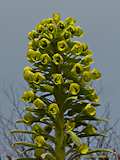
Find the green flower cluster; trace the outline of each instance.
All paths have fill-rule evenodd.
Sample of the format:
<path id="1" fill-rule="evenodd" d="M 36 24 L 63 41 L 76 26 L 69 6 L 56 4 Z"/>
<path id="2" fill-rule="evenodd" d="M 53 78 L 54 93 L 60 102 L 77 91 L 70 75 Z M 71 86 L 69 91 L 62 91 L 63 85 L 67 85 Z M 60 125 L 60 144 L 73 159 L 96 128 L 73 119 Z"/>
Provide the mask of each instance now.
<path id="1" fill-rule="evenodd" d="M 47 160 L 63 160 L 68 158 L 74 155 L 74 153 L 79 153 L 78 156 L 81 157 L 88 154 L 96 152 L 84 141 L 84 137 L 96 136 L 100 136 L 97 130 L 92 123 L 93 120 L 96 121 L 98 120 L 96 116 L 96 108 L 99 104 L 99 98 L 95 90 L 92 86 L 92 82 L 99 79 L 102 76 L 98 69 L 90 67 L 93 62 L 92 54 L 93 55 L 86 42 L 75 41 L 73 38 L 76 37 L 82 37 L 84 33 L 81 27 L 76 25 L 76 21 L 73 17 L 68 17 L 61 21 L 61 17 L 59 13 L 53 13 L 52 18 L 46 18 L 39 22 L 32 31 L 28 33 L 28 39 L 29 39 L 27 52 L 26 55 L 27 59 L 33 66 L 25 66 L 23 73 L 24 78 L 27 82 L 30 89 L 24 92 L 21 98 L 24 102 L 28 104 L 28 107 L 26 107 L 26 113 L 21 121 L 22 122 L 32 127 L 32 131 L 28 131 L 32 134 L 33 144 L 27 143 L 23 143 L 27 146 L 34 148 L 34 157 L 39 159 L 39 158 Z M 21 143 L 15 143 L 18 144 L 23 144 Z M 79 129 L 80 126 L 82 130 Z"/>

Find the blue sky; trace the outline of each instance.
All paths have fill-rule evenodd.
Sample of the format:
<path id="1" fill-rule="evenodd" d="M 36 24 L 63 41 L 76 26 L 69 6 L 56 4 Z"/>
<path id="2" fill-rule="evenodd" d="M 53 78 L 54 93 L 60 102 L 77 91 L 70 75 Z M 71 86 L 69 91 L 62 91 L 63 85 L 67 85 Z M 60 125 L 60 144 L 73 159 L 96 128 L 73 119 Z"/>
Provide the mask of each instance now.
<path id="1" fill-rule="evenodd" d="M 80 24 L 84 29 L 86 33 L 84 40 L 87 42 L 94 53 L 95 65 L 97 67 L 101 70 L 102 74 L 102 80 L 97 83 L 97 88 L 102 85 L 103 89 L 101 96 L 101 102 L 103 106 L 107 103 L 110 103 L 111 111 L 111 116 L 113 120 L 120 118 L 120 108 L 119 104 L 120 94 L 119 95 L 120 87 L 120 70 L 120 32 L 120 0 L 99 0 L 101 1 L 93 0 L 64 0 L 66 1 L 58 0 L 22 0 L 18 1 L 14 0 L 0 0 L 0 89 L 0 112 L 3 112 L 4 114 L 8 114 L 10 109 L 9 102 L 2 92 L 2 87 L 6 86 L 6 89 L 11 84 L 16 87 L 18 92 L 21 91 L 21 85 L 24 85 L 24 81 L 22 75 L 23 67 L 28 64 L 25 58 L 25 54 L 27 46 L 27 32 L 31 31 L 36 23 L 37 23 L 43 18 L 51 16 L 53 11 L 59 11 L 63 18 L 67 16 L 71 16 L 76 17 Z"/>

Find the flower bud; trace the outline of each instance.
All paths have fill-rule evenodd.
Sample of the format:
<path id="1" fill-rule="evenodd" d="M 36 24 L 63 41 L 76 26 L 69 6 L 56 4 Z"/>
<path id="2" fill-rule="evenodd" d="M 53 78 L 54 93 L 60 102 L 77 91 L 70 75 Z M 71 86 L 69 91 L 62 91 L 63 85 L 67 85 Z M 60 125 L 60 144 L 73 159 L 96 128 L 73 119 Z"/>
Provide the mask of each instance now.
<path id="1" fill-rule="evenodd" d="M 68 31 L 73 35 L 75 32 L 75 26 L 73 25 L 69 25 L 67 28 Z"/>
<path id="2" fill-rule="evenodd" d="M 74 129 L 75 127 L 75 122 L 69 121 L 67 121 L 66 125 L 65 123 L 66 129 L 66 131 L 70 131 Z"/>
<path id="3" fill-rule="evenodd" d="M 82 51 L 82 43 L 80 42 L 76 42 L 73 46 L 71 50 L 71 52 L 75 53 L 76 55 L 80 55 Z"/>
<path id="4" fill-rule="evenodd" d="M 33 81 L 34 73 L 29 70 L 27 70 L 23 73 L 25 74 L 23 75 L 25 80 L 29 82 L 32 82 Z"/>
<path id="5" fill-rule="evenodd" d="M 45 145 L 45 140 L 43 136 L 36 136 L 34 140 L 35 144 L 39 145 L 37 146 L 39 147 L 43 147 L 41 146 Z"/>
<path id="6" fill-rule="evenodd" d="M 35 38 L 38 38 L 39 34 L 34 30 L 30 31 L 32 32 L 28 32 L 28 38 L 31 40 Z"/>
<path id="7" fill-rule="evenodd" d="M 60 21 L 61 17 L 60 13 L 56 12 L 55 11 L 52 15 L 54 22 L 57 23 Z"/>
<path id="8" fill-rule="evenodd" d="M 99 69 L 98 71 L 95 67 L 91 72 L 92 78 L 94 80 L 99 79 L 101 77 L 101 73 L 99 71 Z"/>
<path id="9" fill-rule="evenodd" d="M 45 106 L 45 103 L 39 98 L 37 98 L 33 101 L 33 105 L 34 104 L 36 108 L 41 109 Z"/>
<path id="10" fill-rule="evenodd" d="M 59 54 L 57 53 L 53 55 L 53 62 L 57 65 L 64 63 L 63 62 L 63 57 Z"/>
<path id="11" fill-rule="evenodd" d="M 53 24 L 48 24 L 47 27 L 50 32 L 54 32 L 55 30 L 55 25 Z"/>
<path id="12" fill-rule="evenodd" d="M 35 72 L 37 73 L 34 73 L 33 81 L 35 84 L 39 84 L 41 81 L 45 80 L 45 77 L 39 72 Z"/>
<path id="13" fill-rule="evenodd" d="M 42 54 L 40 58 L 41 62 L 43 65 L 47 65 L 51 60 L 50 56 L 47 54 Z"/>
<path id="14" fill-rule="evenodd" d="M 24 115 L 23 120 L 26 125 L 32 125 L 33 121 L 34 123 L 34 118 L 31 112 L 28 112 Z"/>
<path id="15" fill-rule="evenodd" d="M 37 24 L 35 27 L 36 31 L 39 33 L 40 33 L 44 30 L 44 26 L 40 24 Z"/>
<path id="16" fill-rule="evenodd" d="M 65 40 L 63 40 L 58 42 L 57 41 L 57 46 L 58 50 L 62 52 L 66 50 L 68 47 L 68 46 Z"/>
<path id="17" fill-rule="evenodd" d="M 31 90 L 27 90 L 29 91 L 24 91 L 23 96 L 20 98 L 25 102 L 31 102 L 34 98 L 35 95 L 33 91 Z"/>
<path id="18" fill-rule="evenodd" d="M 41 53 L 39 51 L 35 51 L 31 49 L 30 48 L 27 52 L 27 60 L 32 63 L 40 60 Z"/>
<path id="19" fill-rule="evenodd" d="M 49 113 L 54 116 L 59 113 L 59 108 L 57 104 L 55 103 L 51 103 L 48 107 L 48 113 Z"/>
<path id="20" fill-rule="evenodd" d="M 66 18 L 65 18 L 64 22 L 68 25 L 74 25 L 76 21 L 73 17 L 68 17 Z"/>
<path id="21" fill-rule="evenodd" d="M 83 80 L 87 82 L 89 82 L 91 79 L 91 75 L 90 71 L 84 71 L 83 74 Z"/>
<path id="22" fill-rule="evenodd" d="M 48 39 L 44 38 L 42 38 L 39 42 L 39 47 L 43 49 L 44 49 L 49 46 L 50 42 Z"/>
<path id="23" fill-rule="evenodd" d="M 72 72 L 76 74 L 80 74 L 83 70 L 83 68 L 81 64 L 80 63 L 76 63 L 73 67 L 71 71 Z"/>
<path id="24" fill-rule="evenodd" d="M 98 97 L 95 91 L 93 93 L 86 96 L 86 99 L 87 97 L 90 101 L 97 102 L 95 103 L 99 102 L 100 98 L 99 100 L 99 95 Z"/>
<path id="25" fill-rule="evenodd" d="M 62 75 L 60 74 L 54 74 L 52 75 L 53 77 L 54 82 L 57 86 L 58 85 L 62 84 L 63 80 Z"/>
<path id="26" fill-rule="evenodd" d="M 71 36 L 71 32 L 66 30 L 62 32 L 61 36 L 66 40 L 70 38 Z"/>
<path id="27" fill-rule="evenodd" d="M 96 114 L 96 110 L 91 104 L 87 104 L 84 109 L 84 111 L 83 109 L 84 113 L 88 115 L 89 116 L 95 116 Z"/>
<path id="28" fill-rule="evenodd" d="M 80 37 L 82 37 L 84 35 L 84 31 L 78 26 L 75 27 L 75 31 L 74 35 Z"/>
<path id="29" fill-rule="evenodd" d="M 38 134 L 40 134 L 44 131 L 42 127 L 38 124 L 34 124 L 32 127 L 32 131 L 34 131 Z"/>
<path id="30" fill-rule="evenodd" d="M 73 95 L 77 95 L 79 93 L 80 89 L 80 85 L 79 85 L 76 83 L 71 83 L 69 89 L 70 93 Z"/>
<path id="31" fill-rule="evenodd" d="M 83 129 L 83 131 L 85 134 L 90 135 L 96 134 L 96 129 L 90 124 L 89 124 L 86 126 L 87 127 Z"/>
<path id="32" fill-rule="evenodd" d="M 65 27 L 65 23 L 63 21 L 59 21 L 58 26 L 59 29 L 63 30 Z"/>
<path id="33" fill-rule="evenodd" d="M 80 154 L 87 154 L 89 150 L 89 148 L 87 144 L 84 143 L 82 144 L 77 148 L 79 149 L 77 149 Z"/>
<path id="34" fill-rule="evenodd" d="M 92 55 L 88 55 L 84 57 L 81 61 L 81 63 L 87 66 L 92 64 L 94 62 L 91 56 Z"/>
<path id="35" fill-rule="evenodd" d="M 88 49 L 88 44 L 86 43 L 82 43 L 82 50 L 85 51 Z"/>

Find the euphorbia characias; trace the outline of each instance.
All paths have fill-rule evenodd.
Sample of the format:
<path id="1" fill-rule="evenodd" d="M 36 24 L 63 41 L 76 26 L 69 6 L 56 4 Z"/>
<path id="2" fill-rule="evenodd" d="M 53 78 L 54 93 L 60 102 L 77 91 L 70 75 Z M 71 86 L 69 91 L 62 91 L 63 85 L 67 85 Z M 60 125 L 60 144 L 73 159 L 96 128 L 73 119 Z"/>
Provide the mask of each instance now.
<path id="1" fill-rule="evenodd" d="M 94 126 L 93 121 L 101 121 L 101 119 L 96 116 L 96 107 L 99 106 L 99 98 L 94 87 L 92 85 L 94 80 L 98 80 L 101 76 L 101 74 L 98 69 L 90 67 L 93 62 L 92 52 L 89 48 L 86 42 L 79 41 L 75 41 L 73 37 L 79 37 L 81 38 L 84 34 L 83 30 L 80 26 L 76 25 L 76 21 L 73 17 L 68 17 L 61 21 L 61 16 L 58 12 L 54 12 L 51 18 L 46 18 L 39 22 L 32 31 L 28 33 L 28 38 L 29 40 L 26 55 L 27 60 L 31 63 L 31 66 L 24 66 L 23 77 L 28 83 L 29 89 L 24 92 L 21 98 L 28 105 L 25 109 L 25 114 L 22 119 L 17 121 L 29 126 L 30 126 L 31 130 L 14 130 L 10 132 L 15 133 L 32 134 L 31 138 L 33 143 L 29 142 L 15 142 L 14 146 L 22 145 L 26 146 L 26 151 L 34 151 L 34 156 L 25 159 L 58 160 L 75 160 L 82 159 L 83 156 L 90 159 L 89 154 L 91 156 L 97 152 L 102 152 L 111 151 L 108 149 L 97 149 L 88 144 L 86 140 L 89 137 L 100 136 L 104 136 L 97 131 L 97 126 Z M 17 158 L 22 160 L 24 158 Z"/>

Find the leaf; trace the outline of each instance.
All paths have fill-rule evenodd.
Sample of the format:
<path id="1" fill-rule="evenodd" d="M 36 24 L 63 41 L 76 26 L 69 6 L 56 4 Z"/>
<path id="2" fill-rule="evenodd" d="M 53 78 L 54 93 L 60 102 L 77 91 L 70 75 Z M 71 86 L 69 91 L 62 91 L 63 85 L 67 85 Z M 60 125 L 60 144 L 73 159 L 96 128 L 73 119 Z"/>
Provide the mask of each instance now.
<path id="1" fill-rule="evenodd" d="M 72 141 L 78 146 L 82 145 L 81 144 L 80 138 L 76 135 L 77 134 L 72 131 L 68 131 L 67 133 L 71 136 Z"/>
<path id="2" fill-rule="evenodd" d="M 34 131 L 22 130 L 14 130 L 10 131 L 12 134 L 14 133 L 18 133 L 31 134 L 35 134 L 35 132 Z"/>

